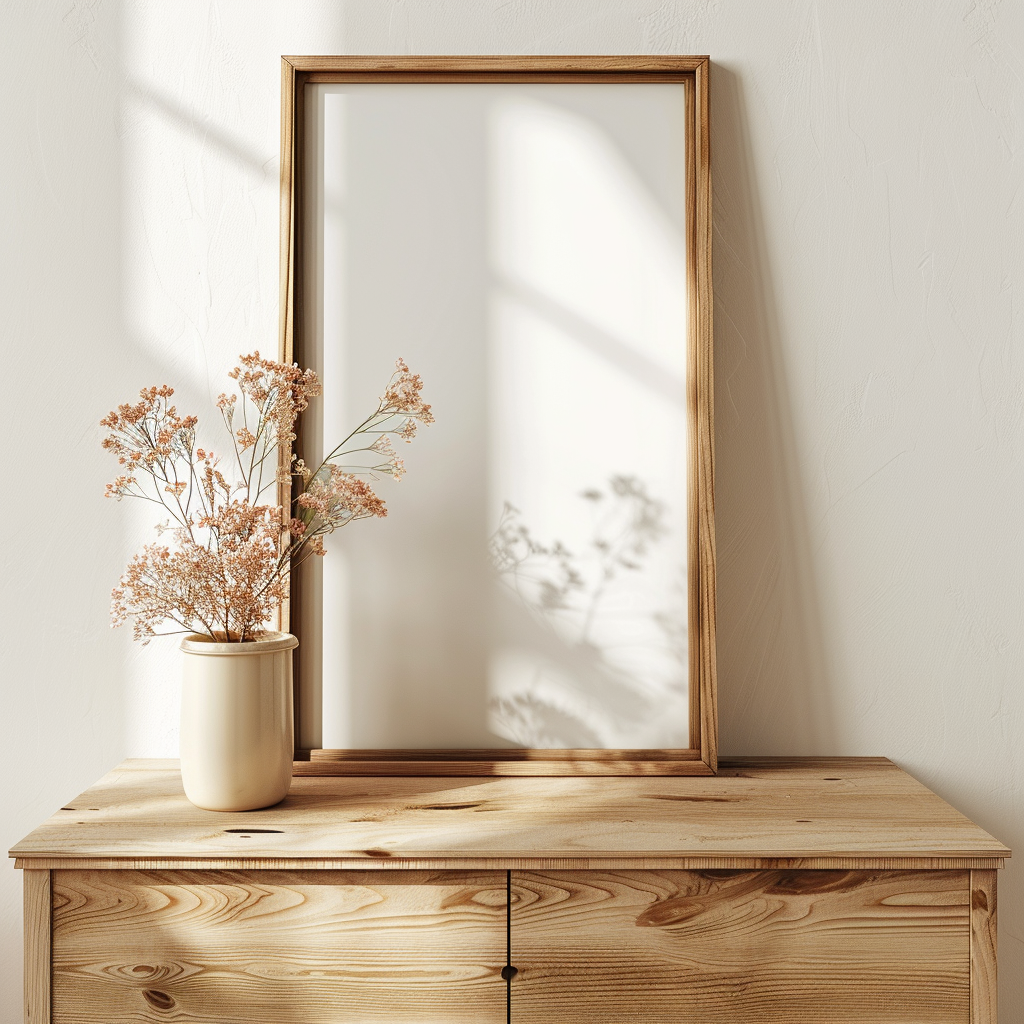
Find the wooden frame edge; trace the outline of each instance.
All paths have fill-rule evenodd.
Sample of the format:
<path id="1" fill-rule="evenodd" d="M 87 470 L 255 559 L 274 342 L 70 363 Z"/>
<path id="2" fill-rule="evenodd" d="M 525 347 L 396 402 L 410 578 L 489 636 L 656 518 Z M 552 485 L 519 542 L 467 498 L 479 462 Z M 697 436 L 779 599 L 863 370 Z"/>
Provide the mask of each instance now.
<path id="1" fill-rule="evenodd" d="M 332 762 L 337 774 L 390 774 L 483 774 L 487 775 L 602 774 L 714 775 L 717 771 L 718 747 L 714 498 L 712 223 L 709 117 L 710 58 L 706 56 L 416 56 L 282 56 L 281 123 L 281 264 L 279 357 L 289 363 L 301 356 L 302 323 L 299 296 L 303 250 L 302 209 L 304 85 L 324 81 L 402 81 L 431 83 L 445 81 L 689 81 L 687 121 L 693 128 L 687 159 L 688 235 L 687 242 L 690 279 L 690 385 L 695 426 L 691 443 L 694 461 L 689 479 L 696 492 L 689 501 L 693 519 L 690 549 L 698 567 L 690 582 L 698 600 L 690 602 L 690 666 L 690 747 L 672 752 L 672 758 L 650 758 L 647 751 L 619 751 L 618 771 L 610 771 L 610 762 L 576 750 L 570 758 L 553 751 L 549 757 L 482 756 L 472 750 L 452 750 L 450 759 L 421 759 L 413 750 L 395 758 L 323 758 L 315 774 L 328 774 Z M 292 596 L 282 609 L 279 628 L 287 631 L 299 614 L 299 588 L 293 579 Z M 296 746 L 300 748 L 304 709 L 298 684 L 300 652 L 296 651 L 295 716 Z M 279 502 L 288 508 L 292 490 L 288 482 L 279 485 Z"/>
<path id="2" fill-rule="evenodd" d="M 24 1024 L 51 1024 L 52 958 L 52 878 L 50 868 L 26 867 L 23 873 L 24 935 Z"/>
<path id="3" fill-rule="evenodd" d="M 703 304 L 699 320 L 700 340 L 698 351 L 703 357 L 700 369 L 706 406 L 699 420 L 703 431 L 698 469 L 702 483 L 699 528 L 701 539 L 700 566 L 702 620 L 700 628 L 701 670 L 699 676 L 701 691 L 701 755 L 713 772 L 717 771 L 718 747 L 717 656 L 717 566 L 714 493 L 714 364 L 712 248 L 712 192 L 710 150 L 710 60 L 705 58 L 694 72 L 698 120 L 697 201 L 697 270 L 703 277 L 698 283 L 697 299 Z"/>
<path id="4" fill-rule="evenodd" d="M 279 330 L 278 357 L 281 362 L 291 363 L 296 360 L 296 334 L 301 332 L 302 303 L 296 300 L 296 283 L 301 277 L 303 257 L 302 216 L 302 193 L 297 184 L 302 175 L 304 135 L 304 87 L 306 75 L 287 57 L 282 57 L 281 78 L 280 224 L 279 231 Z M 299 669 L 303 653 L 297 648 L 293 653 L 293 727 L 296 745 L 302 742 L 300 731 L 304 712 Z M 292 500 L 291 459 L 294 446 L 279 451 L 279 464 L 282 471 L 277 491 L 279 505 L 290 510 Z M 277 628 L 289 633 L 300 612 L 300 587 L 289 585 L 289 597 L 282 603 Z M 301 415 L 294 428 L 300 443 L 303 426 Z M 292 584 L 298 576 L 293 573 Z"/>
<path id="5" fill-rule="evenodd" d="M 641 74 L 660 75 L 693 73 L 711 60 L 707 55 L 402 55 L 285 55 L 281 60 L 297 72 L 333 74 L 360 73 L 384 74 L 407 73 L 425 76 L 461 73 L 488 76 L 506 73 L 515 74 L 565 73 L 570 74 Z"/>
<path id="6" fill-rule="evenodd" d="M 997 1024 L 997 876 L 997 869 L 971 869 L 970 881 L 970 1024 Z"/>
<path id="7" fill-rule="evenodd" d="M 318 749 L 297 751 L 292 773 L 299 777 L 375 776 L 518 777 L 571 776 L 708 776 L 714 774 L 701 758 L 699 750 L 513 749 L 360 750 Z"/>
<path id="8" fill-rule="evenodd" d="M 297 134 L 296 129 L 296 92 L 302 90 L 297 81 L 296 69 L 287 58 L 282 58 L 281 79 L 281 110 L 279 224 L 279 321 L 278 360 L 289 364 L 294 361 L 294 337 L 296 305 L 294 301 L 294 288 L 296 268 L 294 258 L 301 248 L 296 237 L 296 221 L 294 208 Z M 293 605 L 290 594 L 279 610 L 277 628 L 286 632 L 290 629 Z M 287 509 L 291 506 L 291 480 L 282 476 L 277 487 L 278 504 Z M 290 462 L 291 451 L 279 451 L 279 463 Z M 297 719 L 299 708 L 296 702 L 295 713 Z"/>

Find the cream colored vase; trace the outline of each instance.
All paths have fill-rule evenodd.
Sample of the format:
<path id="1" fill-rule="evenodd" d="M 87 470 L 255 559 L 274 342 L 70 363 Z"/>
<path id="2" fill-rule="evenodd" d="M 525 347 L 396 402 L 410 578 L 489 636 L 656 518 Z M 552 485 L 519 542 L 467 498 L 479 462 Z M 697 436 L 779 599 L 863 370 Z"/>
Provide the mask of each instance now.
<path id="1" fill-rule="evenodd" d="M 288 633 L 272 632 L 253 642 L 221 643 L 196 634 L 183 639 L 184 665 L 180 742 L 182 780 L 187 798 L 199 808 L 221 811 L 242 811 L 267 807 L 282 801 L 291 786 L 293 747 L 292 652 L 299 640 Z"/>

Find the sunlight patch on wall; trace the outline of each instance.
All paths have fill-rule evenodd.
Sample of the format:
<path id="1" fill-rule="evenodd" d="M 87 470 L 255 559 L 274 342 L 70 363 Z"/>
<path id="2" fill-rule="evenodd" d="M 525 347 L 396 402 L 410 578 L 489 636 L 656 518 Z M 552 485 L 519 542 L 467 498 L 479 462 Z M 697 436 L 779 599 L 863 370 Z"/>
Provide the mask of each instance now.
<path id="1" fill-rule="evenodd" d="M 498 601 L 498 644 L 491 660 L 490 726 L 501 736 L 527 746 L 664 747 L 688 745 L 686 618 L 686 427 L 685 404 L 686 274 L 681 225 L 673 224 L 595 121 L 545 101 L 504 97 L 491 113 L 491 258 L 496 280 L 492 302 L 490 514 L 497 524 L 491 553 L 504 585 Z M 686 167 L 680 147 L 677 167 Z"/>

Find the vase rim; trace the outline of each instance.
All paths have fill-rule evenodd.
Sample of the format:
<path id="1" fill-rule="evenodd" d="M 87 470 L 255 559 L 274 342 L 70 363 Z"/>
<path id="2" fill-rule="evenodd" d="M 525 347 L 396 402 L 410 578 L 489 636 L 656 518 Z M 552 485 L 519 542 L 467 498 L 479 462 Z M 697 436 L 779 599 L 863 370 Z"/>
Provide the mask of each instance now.
<path id="1" fill-rule="evenodd" d="M 292 634 L 276 631 L 267 631 L 258 638 L 251 641 L 239 642 L 231 642 L 217 641 L 200 634 L 190 634 L 181 641 L 180 648 L 184 653 L 203 655 L 242 655 L 265 654 L 291 650 L 298 646 L 299 640 Z"/>

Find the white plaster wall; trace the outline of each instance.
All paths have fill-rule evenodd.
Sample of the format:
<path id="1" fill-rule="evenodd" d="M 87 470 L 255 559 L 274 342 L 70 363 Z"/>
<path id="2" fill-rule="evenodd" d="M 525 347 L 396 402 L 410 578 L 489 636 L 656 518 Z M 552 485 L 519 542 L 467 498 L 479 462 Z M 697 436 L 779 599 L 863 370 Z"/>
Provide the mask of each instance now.
<path id="1" fill-rule="evenodd" d="M 139 648 L 105 625 L 108 588 L 146 532 L 130 508 L 100 498 L 111 467 L 98 448 L 97 418 L 146 383 L 179 382 L 183 403 L 204 411 L 236 353 L 258 346 L 274 350 L 277 307 L 278 56 L 283 53 L 709 53 L 713 56 L 720 680 L 724 752 L 887 754 L 1012 846 L 1024 849 L 1022 730 L 1022 332 L 1014 294 L 1021 281 L 1024 7 L 995 0 L 865 0 L 859 4 L 748 0 L 181 0 L 7 0 L 0 12 L 0 329 L 4 345 L 0 385 L 3 615 L 0 820 L 6 847 L 124 756 L 176 753 L 174 645 Z M 1002 1019 L 1024 1019 L 1024 884 L 1013 861 L 1001 878 Z M 14 870 L 0 871 L 0 1021 L 20 1020 L 20 893 Z"/>

